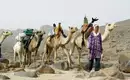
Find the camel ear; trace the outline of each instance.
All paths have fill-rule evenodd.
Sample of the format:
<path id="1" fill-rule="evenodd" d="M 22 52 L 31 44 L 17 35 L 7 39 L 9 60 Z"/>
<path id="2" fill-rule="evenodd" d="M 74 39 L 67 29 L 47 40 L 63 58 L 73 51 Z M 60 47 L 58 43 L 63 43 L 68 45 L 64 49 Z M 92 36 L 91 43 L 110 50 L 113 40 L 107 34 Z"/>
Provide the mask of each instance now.
<path id="1" fill-rule="evenodd" d="M 108 25 L 108 23 L 104 24 L 107 25 Z"/>
<path id="2" fill-rule="evenodd" d="M 78 30 L 77 26 L 75 29 Z"/>
<path id="3" fill-rule="evenodd" d="M 40 33 L 38 32 L 40 31 L 36 31 L 36 34 Z"/>

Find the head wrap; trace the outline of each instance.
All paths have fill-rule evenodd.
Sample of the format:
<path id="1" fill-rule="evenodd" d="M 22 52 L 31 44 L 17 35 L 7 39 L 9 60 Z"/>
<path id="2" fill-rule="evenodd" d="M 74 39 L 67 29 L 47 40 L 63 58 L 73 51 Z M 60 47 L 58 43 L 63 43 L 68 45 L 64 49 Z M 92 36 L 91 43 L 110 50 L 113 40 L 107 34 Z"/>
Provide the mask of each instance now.
<path id="1" fill-rule="evenodd" d="M 84 24 L 88 24 L 88 20 L 85 15 L 84 20 Z"/>

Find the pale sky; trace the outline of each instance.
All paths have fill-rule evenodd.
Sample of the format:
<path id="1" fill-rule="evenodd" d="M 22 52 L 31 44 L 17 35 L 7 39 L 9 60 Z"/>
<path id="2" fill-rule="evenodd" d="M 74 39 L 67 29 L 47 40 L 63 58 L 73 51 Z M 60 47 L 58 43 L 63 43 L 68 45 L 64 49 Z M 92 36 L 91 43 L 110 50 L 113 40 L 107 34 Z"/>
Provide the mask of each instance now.
<path id="1" fill-rule="evenodd" d="M 102 25 L 109 23 L 123 20 L 128 19 L 130 19 L 130 0 L 0 0 L 0 30 L 1 28 L 8 29 L 27 28 L 38 28 L 43 25 L 51 25 L 54 23 L 56 23 L 61 22 L 64 29 L 67 29 L 69 25 L 70 26 L 78 26 L 79 29 L 82 23 L 83 23 L 83 19 L 85 15 L 88 17 L 89 21 L 89 23 L 92 17 L 96 17 L 100 19 L 99 20 L 97 23 L 97 24 Z"/>

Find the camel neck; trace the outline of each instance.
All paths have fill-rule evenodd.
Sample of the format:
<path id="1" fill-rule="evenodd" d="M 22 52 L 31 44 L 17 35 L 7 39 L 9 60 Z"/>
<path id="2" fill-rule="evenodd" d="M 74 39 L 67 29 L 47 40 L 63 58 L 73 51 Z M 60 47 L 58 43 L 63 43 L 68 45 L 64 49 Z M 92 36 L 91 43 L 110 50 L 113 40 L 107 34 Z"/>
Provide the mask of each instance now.
<path id="1" fill-rule="evenodd" d="M 1 35 L 0 38 L 0 44 L 2 44 L 4 40 L 7 36 Z"/>
<path id="2" fill-rule="evenodd" d="M 108 36 L 109 36 L 110 32 L 106 27 L 105 30 L 105 31 L 103 35 L 102 36 L 102 41 L 105 41 Z"/>
<path id="3" fill-rule="evenodd" d="M 73 33 L 70 32 L 66 38 L 64 38 L 64 41 L 63 39 L 62 45 L 68 44 L 71 39 Z"/>
<path id="4" fill-rule="evenodd" d="M 42 40 L 42 36 L 40 36 L 37 42 L 38 42 L 36 48 L 39 48 L 40 45 Z"/>

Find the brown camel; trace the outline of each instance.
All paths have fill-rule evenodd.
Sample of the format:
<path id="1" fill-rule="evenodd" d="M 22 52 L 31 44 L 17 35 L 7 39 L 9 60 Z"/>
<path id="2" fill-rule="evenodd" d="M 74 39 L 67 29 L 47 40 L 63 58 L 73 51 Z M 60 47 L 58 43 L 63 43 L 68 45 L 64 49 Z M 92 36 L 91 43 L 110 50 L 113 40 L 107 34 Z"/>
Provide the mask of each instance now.
<path id="1" fill-rule="evenodd" d="M 30 64 L 31 64 L 31 60 L 32 60 L 31 56 L 33 55 L 34 57 L 33 61 L 35 61 L 39 47 L 41 42 L 43 38 L 43 35 L 46 33 L 43 31 L 37 31 L 33 33 L 35 34 L 34 35 L 31 40 L 28 48 L 28 51 L 26 51 L 26 56 L 25 56 L 27 59 L 27 63 Z M 25 59 L 25 61 L 26 61 L 26 60 Z"/>
<path id="2" fill-rule="evenodd" d="M 68 44 L 72 37 L 72 34 L 76 32 L 78 30 L 77 27 L 69 27 L 69 33 L 67 37 L 65 39 L 63 36 L 55 35 L 50 41 L 50 36 L 48 37 L 45 43 L 44 53 L 42 58 L 43 62 L 45 60 L 48 62 L 50 58 L 50 56 L 53 50 L 54 50 L 54 62 L 56 57 L 57 51 L 57 49 L 60 47 L 63 49 L 67 56 L 69 65 L 71 68 L 71 60 L 70 55 L 65 46 L 67 44 Z"/>

